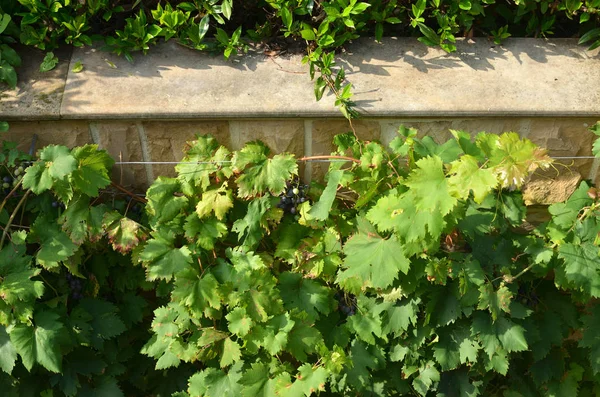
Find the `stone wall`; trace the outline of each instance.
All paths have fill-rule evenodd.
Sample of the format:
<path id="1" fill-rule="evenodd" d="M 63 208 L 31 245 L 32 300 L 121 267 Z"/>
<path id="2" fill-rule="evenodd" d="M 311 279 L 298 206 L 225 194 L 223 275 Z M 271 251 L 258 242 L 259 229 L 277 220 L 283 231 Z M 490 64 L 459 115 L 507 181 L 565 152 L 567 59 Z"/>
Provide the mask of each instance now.
<path id="1" fill-rule="evenodd" d="M 62 144 L 71 147 L 88 143 L 97 143 L 99 147 L 107 150 L 118 162 L 168 162 L 182 160 L 187 141 L 193 140 L 197 134 L 211 134 L 222 144 L 232 149 L 239 149 L 247 142 L 258 139 L 268 144 L 274 152 L 290 152 L 298 157 L 324 154 L 328 154 L 333 150 L 332 141 L 334 135 L 350 131 L 349 123 L 342 119 L 281 119 L 273 120 L 240 119 L 228 121 L 216 120 L 131 120 L 106 121 L 96 120 L 13 121 L 3 139 L 16 141 L 22 150 L 29 150 L 34 133 L 39 137 L 36 143 L 38 148 L 48 144 Z M 367 119 L 354 121 L 353 125 L 359 138 L 367 140 L 377 140 L 387 144 L 394 138 L 400 125 L 417 128 L 421 136 L 428 135 L 440 143 L 452 138 L 449 129 L 463 130 L 473 134 L 483 131 L 494 133 L 514 131 L 547 149 L 552 157 L 567 157 L 567 159 L 556 159 L 556 168 L 547 173 L 536 176 L 529 190 L 536 195 L 530 199 L 531 203 L 542 203 L 562 200 L 574 187 L 579 178 L 588 179 L 600 185 L 599 160 L 590 158 L 570 159 L 569 157 L 591 157 L 591 148 L 594 135 L 587 129 L 598 120 L 594 118 L 482 118 L 460 119 Z M 174 176 L 174 166 L 170 164 L 153 164 L 139 165 L 125 164 L 115 166 L 114 175 L 116 181 L 126 186 L 142 189 L 159 175 Z M 306 163 L 303 172 L 305 180 L 322 177 L 326 169 L 325 163 Z"/>
<path id="2" fill-rule="evenodd" d="M 213 134 L 224 146 L 238 150 L 245 142 L 261 139 L 276 152 L 292 152 L 298 157 L 331 153 L 333 135 L 349 131 L 349 126 L 334 105 L 334 98 L 327 94 L 320 102 L 314 101 L 314 88 L 300 54 L 271 57 L 255 47 L 247 54 L 227 61 L 168 42 L 155 46 L 147 56 L 137 55 L 133 63 L 97 48 L 62 49 L 56 52 L 61 61 L 54 71 L 43 73 L 38 70 L 44 52 L 25 49 L 17 89 L 3 91 L 0 96 L 0 120 L 10 121 L 11 129 L 2 139 L 17 141 L 22 149 L 29 149 L 34 134 L 38 134 L 37 148 L 53 143 L 74 146 L 92 142 L 109 151 L 118 162 L 173 162 L 182 159 L 185 143 L 198 134 Z M 419 129 L 420 133 L 442 142 L 450 138 L 450 129 L 460 129 L 473 133 L 514 131 L 548 149 L 552 156 L 565 158 L 557 160 L 555 169 L 536 177 L 528 186 L 526 198 L 532 205 L 565 199 L 581 177 L 599 183 L 599 160 L 591 158 L 593 135 L 587 128 L 600 120 L 600 49 L 588 51 L 574 40 L 508 39 L 501 47 L 483 38 L 457 41 L 457 52 L 448 54 L 438 48 L 428 47 L 411 38 L 386 38 L 383 43 L 362 39 L 347 48 L 335 61 L 345 68 L 348 81 L 353 84 L 353 98 L 363 118 L 353 124 L 360 138 L 390 143 L 401 124 Z M 173 164 L 124 164 L 115 167 L 115 180 L 124 185 L 142 190 L 159 175 L 173 175 Z M 306 180 L 324 176 L 326 163 L 305 163 L 300 172 Z M 75 62 L 82 62 L 84 70 L 77 74 L 71 69 Z"/>

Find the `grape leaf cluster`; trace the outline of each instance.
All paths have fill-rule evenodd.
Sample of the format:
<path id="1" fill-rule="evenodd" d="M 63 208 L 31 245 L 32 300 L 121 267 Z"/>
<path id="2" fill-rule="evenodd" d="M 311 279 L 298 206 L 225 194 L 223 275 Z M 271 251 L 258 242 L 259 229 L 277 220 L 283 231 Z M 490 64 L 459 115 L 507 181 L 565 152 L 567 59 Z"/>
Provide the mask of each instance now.
<path id="1" fill-rule="evenodd" d="M 403 128 L 387 147 L 375 142 L 359 142 L 353 134 L 337 135 L 333 156 L 354 160 L 331 163 L 323 184 L 314 180 L 309 186 L 299 183 L 297 162 L 292 154 L 271 155 L 267 146 L 255 141 L 231 153 L 210 136 L 199 136 L 192 142 L 174 177 L 159 177 L 146 192 L 147 205 L 106 195 L 112 159 L 92 145 L 71 149 L 60 146 L 43 147 L 23 178 L 23 200 L 3 200 L 0 210 L 0 384 L 6 395 L 122 396 L 126 395 L 217 396 L 403 395 L 444 396 L 579 395 L 593 395 L 600 390 L 599 374 L 600 194 L 587 182 L 582 182 L 568 201 L 549 206 L 549 219 L 533 229 L 523 227 L 528 212 L 519 189 L 534 170 L 551 165 L 546 152 L 514 134 L 469 136 L 466 132 L 452 131 L 454 138 L 440 145 L 428 137 L 418 139 L 416 130 Z"/>

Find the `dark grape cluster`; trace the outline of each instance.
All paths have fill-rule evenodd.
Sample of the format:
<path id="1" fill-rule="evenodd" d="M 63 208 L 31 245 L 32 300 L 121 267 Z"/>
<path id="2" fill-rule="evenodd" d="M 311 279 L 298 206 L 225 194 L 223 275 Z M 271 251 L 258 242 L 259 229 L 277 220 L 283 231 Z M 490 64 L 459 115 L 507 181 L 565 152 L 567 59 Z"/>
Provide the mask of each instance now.
<path id="1" fill-rule="evenodd" d="M 11 191 L 20 181 L 23 177 L 26 169 L 31 164 L 29 161 L 25 161 L 18 164 L 11 168 L 7 167 L 3 167 L 9 174 L 2 176 L 2 191 L 4 195 L 8 195 Z"/>
<path id="2" fill-rule="evenodd" d="M 518 296 L 522 304 L 528 307 L 535 309 L 538 305 L 540 301 L 539 297 L 537 295 L 531 285 L 525 284 L 520 284 L 518 291 Z"/>
<path id="3" fill-rule="evenodd" d="M 286 191 L 280 194 L 280 201 L 276 207 L 283 209 L 285 213 L 296 214 L 298 205 L 307 201 L 308 201 L 308 197 L 306 195 L 306 190 L 308 189 L 308 185 L 304 185 L 300 184 L 298 180 L 288 181 L 286 183 Z"/>
<path id="4" fill-rule="evenodd" d="M 57 201 L 53 201 L 51 204 L 52 207 L 55 208 L 59 208 L 64 209 L 66 208 L 64 204 L 64 203 Z"/>
<path id="5" fill-rule="evenodd" d="M 71 291 L 71 297 L 76 300 L 79 300 L 83 298 L 83 294 L 82 292 L 83 288 L 83 284 L 81 280 L 73 276 L 69 273 L 68 272 L 66 276 L 68 283 L 69 287 Z"/>
<path id="6" fill-rule="evenodd" d="M 338 303 L 338 308 L 341 312 L 347 316 L 353 316 L 356 312 L 356 298 L 354 295 L 346 294 L 342 292 L 337 292 L 334 296 Z"/>
<path id="7" fill-rule="evenodd" d="M 11 176 L 4 176 L 2 180 L 2 188 L 5 195 L 9 193 L 11 190 L 13 179 Z"/>

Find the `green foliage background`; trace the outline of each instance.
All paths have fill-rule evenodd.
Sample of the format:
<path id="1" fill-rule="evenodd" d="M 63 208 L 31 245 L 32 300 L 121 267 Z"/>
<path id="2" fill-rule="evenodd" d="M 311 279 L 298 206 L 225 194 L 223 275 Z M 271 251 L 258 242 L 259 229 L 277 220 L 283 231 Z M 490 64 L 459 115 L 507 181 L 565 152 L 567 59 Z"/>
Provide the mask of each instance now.
<path id="1" fill-rule="evenodd" d="M 512 2 L 489 0 L 378 0 L 366 2 L 355 0 L 331 0 L 325 1 L 303 0 L 194 0 L 190 1 L 120 0 L 0 0 L 0 81 L 14 88 L 17 78 L 15 69 L 20 65 L 20 58 L 10 45 L 16 42 L 49 51 L 64 43 L 76 46 L 89 46 L 95 41 L 103 42 L 105 49 L 132 59 L 134 53 L 140 51 L 145 53 L 160 40 L 176 39 L 181 44 L 192 49 L 222 52 L 226 58 L 246 50 L 248 42 L 262 43 L 275 52 L 292 47 L 294 42 L 305 48 L 305 62 L 310 64 L 311 78 L 315 79 L 315 95 L 320 98 L 326 90 L 332 92 L 341 111 L 348 118 L 355 116 L 350 85 L 345 80 L 344 70 L 334 66 L 333 53 L 352 40 L 366 35 L 381 40 L 383 36 L 415 36 L 426 45 L 439 46 L 449 52 L 456 51 L 456 37 L 489 37 L 499 44 L 508 37 L 577 37 L 591 49 L 600 46 L 599 0 L 519 0 Z M 47 61 L 41 66 L 41 70 L 47 70 L 57 64 L 51 52 Z"/>
<path id="2" fill-rule="evenodd" d="M 455 139 L 439 144 L 427 137 L 419 139 L 415 130 L 402 128 L 387 148 L 376 142 L 358 142 L 352 133 L 339 135 L 324 185 L 313 181 L 307 192 L 311 200 L 298 205 L 296 215 L 286 214 L 276 205 L 289 180 L 297 184 L 298 161 L 290 154 L 271 155 L 266 145 L 255 141 L 232 153 L 207 135 L 190 143 L 175 178 L 159 177 L 148 190 L 145 199 L 135 196 L 129 201 L 109 194 L 111 158 L 92 144 L 72 149 L 51 145 L 40 150 L 35 161 L 5 142 L 1 158 L 4 176 L 15 176 L 17 181 L 0 208 L 0 386 L 6 396 L 80 396 L 127 395 L 184 396 L 434 395 L 443 396 L 587 396 L 600 392 L 600 305 L 600 193 L 584 181 L 568 201 L 550 206 L 550 221 L 534 227 L 525 223 L 527 212 L 519 189 L 533 171 L 553 166 L 545 151 L 513 133 L 476 135 L 452 130 Z M 81 297 L 74 296 L 70 282 L 74 277 L 84 283 Z M 13 170 L 18 166 L 28 167 L 22 179 Z M 144 210 L 136 203 L 148 199 Z"/>

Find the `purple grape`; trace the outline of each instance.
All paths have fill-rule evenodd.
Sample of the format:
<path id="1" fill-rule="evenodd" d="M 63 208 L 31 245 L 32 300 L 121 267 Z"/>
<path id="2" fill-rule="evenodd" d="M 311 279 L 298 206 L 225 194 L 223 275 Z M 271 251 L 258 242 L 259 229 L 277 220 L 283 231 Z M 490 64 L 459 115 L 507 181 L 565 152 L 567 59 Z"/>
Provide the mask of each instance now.
<path id="1" fill-rule="evenodd" d="M 6 183 L 10 183 L 12 182 L 12 178 L 10 176 L 6 176 L 3 178 L 3 182 Z"/>
<path id="2" fill-rule="evenodd" d="M 59 207 L 59 203 L 57 201 L 53 201 L 51 204 L 53 208 L 57 208 Z"/>

